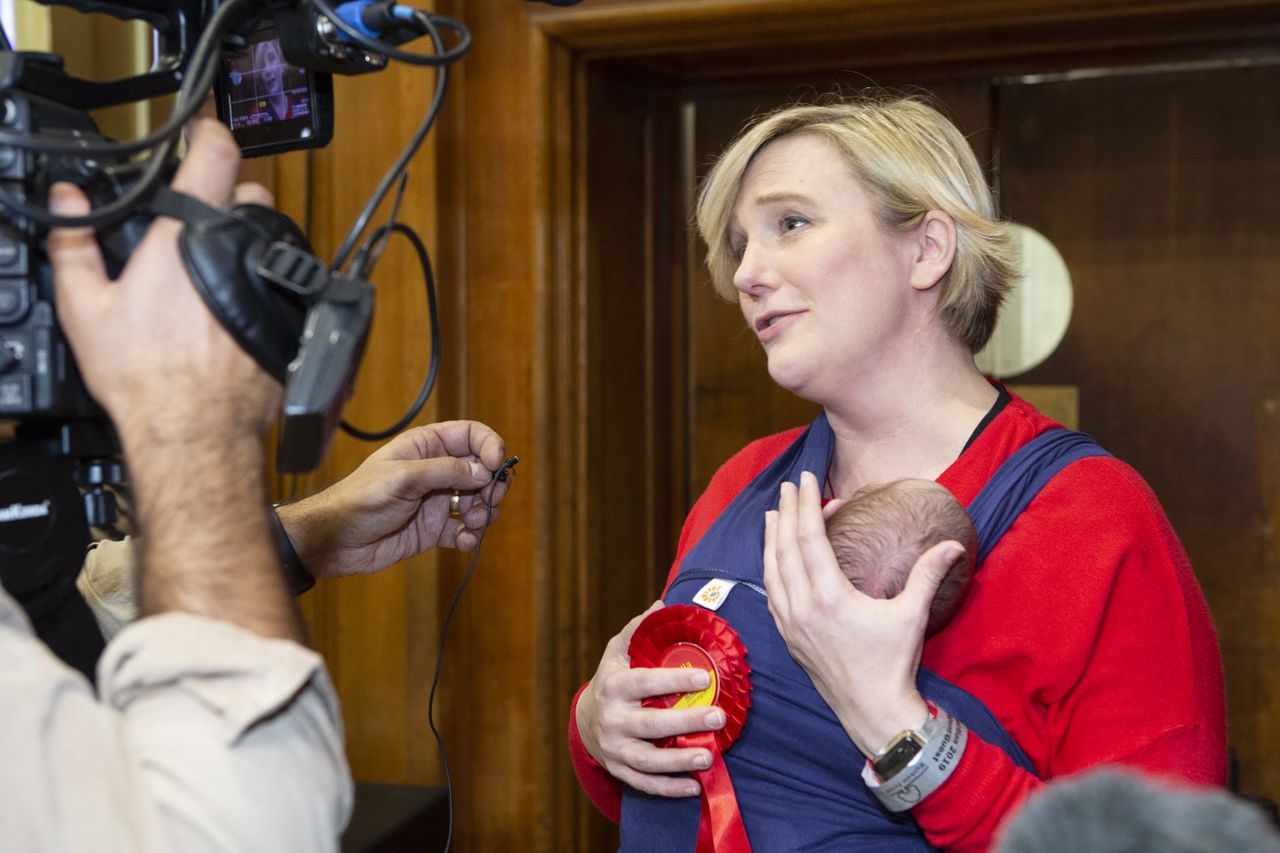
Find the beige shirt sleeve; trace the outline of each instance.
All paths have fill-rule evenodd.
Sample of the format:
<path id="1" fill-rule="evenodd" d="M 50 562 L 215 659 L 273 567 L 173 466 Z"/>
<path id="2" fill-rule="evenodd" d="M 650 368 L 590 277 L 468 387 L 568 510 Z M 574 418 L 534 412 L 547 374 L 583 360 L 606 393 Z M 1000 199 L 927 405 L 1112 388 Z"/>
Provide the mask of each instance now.
<path id="1" fill-rule="evenodd" d="M 139 612 L 137 582 L 139 564 L 135 540 L 131 536 L 119 541 L 104 540 L 93 543 L 88 550 L 81 572 L 77 579 L 77 588 L 90 608 L 105 638 L 109 640 L 138 618 Z"/>
<path id="2" fill-rule="evenodd" d="M 0 596 L 0 755 L 0 835 L 5 849 L 28 851 L 95 851 L 129 853 L 205 851 L 335 851 L 352 808 L 352 785 L 343 750 L 341 720 L 334 691 L 319 656 L 297 644 L 263 638 L 229 624 L 187 614 L 168 614 L 139 620 L 110 643 L 98 668 L 101 701 L 82 677 L 59 662 L 33 635 L 25 616 L 8 595 Z"/>

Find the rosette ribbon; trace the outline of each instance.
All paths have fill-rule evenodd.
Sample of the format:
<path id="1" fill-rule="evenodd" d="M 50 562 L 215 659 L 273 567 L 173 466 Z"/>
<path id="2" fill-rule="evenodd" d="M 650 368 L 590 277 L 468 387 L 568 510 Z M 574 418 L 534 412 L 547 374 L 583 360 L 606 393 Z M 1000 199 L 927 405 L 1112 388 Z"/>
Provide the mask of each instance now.
<path id="1" fill-rule="evenodd" d="M 750 847 L 723 754 L 741 734 L 750 704 L 750 671 L 743 643 L 730 625 L 714 613 L 698 606 L 669 605 L 645 617 L 634 633 L 629 648 L 631 667 L 696 667 L 708 672 L 712 681 L 706 689 L 690 693 L 650 697 L 643 702 L 648 707 L 671 708 L 719 706 L 727 717 L 721 730 L 680 735 L 655 741 L 658 747 L 705 748 L 711 752 L 712 762 L 707 770 L 693 771 L 701 787 L 701 816 L 696 853 L 750 853 Z"/>

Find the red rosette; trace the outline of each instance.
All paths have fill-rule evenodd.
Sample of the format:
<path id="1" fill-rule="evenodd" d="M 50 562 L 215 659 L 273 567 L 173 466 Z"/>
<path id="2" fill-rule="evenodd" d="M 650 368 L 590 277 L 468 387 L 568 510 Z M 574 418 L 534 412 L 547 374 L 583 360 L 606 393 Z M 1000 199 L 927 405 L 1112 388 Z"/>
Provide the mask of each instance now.
<path id="1" fill-rule="evenodd" d="M 631 667 L 696 666 L 710 672 L 713 682 L 705 691 L 650 697 L 643 702 L 644 706 L 661 708 L 717 705 L 726 713 L 726 725 L 714 734 L 722 752 L 728 750 L 741 733 L 751 702 L 750 668 L 746 658 L 746 650 L 737 633 L 727 622 L 711 611 L 693 605 L 670 605 L 657 610 L 643 620 L 634 633 L 629 648 Z M 663 747 L 675 745 L 676 738 L 666 738 L 654 742 Z"/>
<path id="2" fill-rule="evenodd" d="M 738 808 L 732 782 L 722 756 L 741 734 L 751 702 L 750 668 L 746 659 L 746 649 L 731 625 L 711 611 L 692 605 L 670 605 L 646 616 L 635 631 L 628 649 L 632 668 L 685 666 L 702 668 L 711 675 L 711 684 L 703 691 L 650 697 L 644 700 L 644 706 L 662 708 L 719 706 L 726 714 L 725 726 L 714 732 L 698 732 L 656 740 L 655 745 L 707 748 L 713 758 L 710 768 L 692 773 L 700 784 L 701 813 L 696 851 L 700 853 L 750 853 L 751 849 Z"/>

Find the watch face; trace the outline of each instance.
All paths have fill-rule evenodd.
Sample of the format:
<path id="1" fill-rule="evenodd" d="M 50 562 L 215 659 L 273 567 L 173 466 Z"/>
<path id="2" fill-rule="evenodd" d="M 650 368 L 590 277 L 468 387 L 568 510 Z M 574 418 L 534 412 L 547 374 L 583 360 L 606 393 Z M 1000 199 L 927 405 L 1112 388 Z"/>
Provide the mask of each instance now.
<path id="1" fill-rule="evenodd" d="M 872 765 L 872 769 L 882 781 L 888 781 L 908 765 L 924 746 L 924 739 L 915 732 L 903 732 L 895 738 L 891 744 L 877 756 Z"/>

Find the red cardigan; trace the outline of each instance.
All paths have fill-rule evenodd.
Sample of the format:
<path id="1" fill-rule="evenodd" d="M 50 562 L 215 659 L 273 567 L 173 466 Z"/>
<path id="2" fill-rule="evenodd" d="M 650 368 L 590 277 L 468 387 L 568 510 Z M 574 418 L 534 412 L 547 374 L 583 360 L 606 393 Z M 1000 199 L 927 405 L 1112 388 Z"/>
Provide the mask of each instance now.
<path id="1" fill-rule="evenodd" d="M 977 851 L 989 849 L 1002 822 L 1045 780 L 1103 763 L 1120 763 L 1205 784 L 1222 784 L 1226 772 L 1225 693 L 1220 654 L 1211 617 L 1185 554 L 1151 490 L 1133 469 L 1111 457 L 1081 459 L 1058 474 L 1017 520 L 978 571 L 964 606 L 949 626 L 926 642 L 922 664 L 982 700 L 1035 764 L 1039 779 L 1016 767 L 1003 751 L 972 736 L 954 775 L 912 812 L 933 845 L 946 849 Z M 1004 460 L 1033 437 L 1056 424 L 1016 397 L 938 479 L 966 506 Z M 743 487 L 801 433 L 795 429 L 754 442 L 734 456 L 717 473 L 686 519 L 668 584 L 684 556 Z M 606 816 L 619 820 L 620 784 L 587 754 L 570 714 L 569 744 L 575 770 L 586 793 Z"/>

